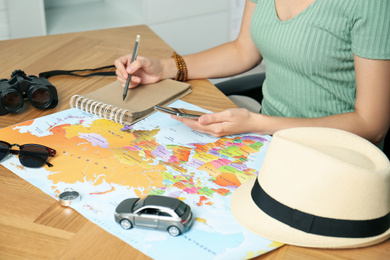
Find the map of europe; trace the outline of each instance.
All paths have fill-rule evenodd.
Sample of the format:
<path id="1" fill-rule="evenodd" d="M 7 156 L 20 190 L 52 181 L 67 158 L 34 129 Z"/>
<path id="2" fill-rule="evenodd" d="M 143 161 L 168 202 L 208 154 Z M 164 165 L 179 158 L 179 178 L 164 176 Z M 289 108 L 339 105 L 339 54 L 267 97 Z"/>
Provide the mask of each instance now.
<path id="1" fill-rule="evenodd" d="M 280 247 L 280 243 L 267 240 L 251 233 L 236 222 L 230 211 L 230 197 L 236 188 L 246 181 L 257 176 L 271 137 L 252 134 L 244 134 L 217 138 L 209 135 L 193 131 L 183 124 L 162 113 L 156 112 L 145 119 L 131 126 L 124 126 L 92 115 L 77 109 L 70 109 L 39 118 L 6 128 L 0 129 L 0 138 L 10 143 L 35 143 L 45 145 L 56 150 L 58 155 L 49 159 L 54 166 L 35 169 L 23 167 L 14 155 L 1 162 L 5 167 L 54 198 L 58 199 L 59 194 L 66 190 L 77 190 L 81 195 L 81 202 L 71 207 L 88 219 L 147 255 L 155 259 L 179 259 L 183 258 L 192 259 L 248 259 Z M 190 230 L 178 237 L 172 237 L 166 232 L 144 229 L 123 230 L 115 221 L 113 215 L 116 207 L 122 200 L 132 197 L 140 197 L 149 194 L 164 195 L 178 198 L 190 206 L 195 217 L 194 223 Z M 183 101 L 177 101 L 171 106 L 207 111 Z"/>

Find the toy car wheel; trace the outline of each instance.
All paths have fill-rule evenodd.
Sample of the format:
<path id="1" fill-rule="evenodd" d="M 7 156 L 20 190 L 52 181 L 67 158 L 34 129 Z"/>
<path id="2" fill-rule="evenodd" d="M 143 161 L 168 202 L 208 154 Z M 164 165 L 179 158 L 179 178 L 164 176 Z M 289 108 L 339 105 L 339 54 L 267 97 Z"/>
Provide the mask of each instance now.
<path id="1" fill-rule="evenodd" d="M 179 228 L 175 226 L 170 226 L 168 229 L 168 233 L 172 236 L 174 237 L 180 235 L 181 233 L 181 232 Z"/>
<path id="2" fill-rule="evenodd" d="M 133 226 L 130 220 L 126 219 L 122 219 L 120 222 L 120 224 L 122 228 L 128 230 L 126 229 L 131 229 Z"/>

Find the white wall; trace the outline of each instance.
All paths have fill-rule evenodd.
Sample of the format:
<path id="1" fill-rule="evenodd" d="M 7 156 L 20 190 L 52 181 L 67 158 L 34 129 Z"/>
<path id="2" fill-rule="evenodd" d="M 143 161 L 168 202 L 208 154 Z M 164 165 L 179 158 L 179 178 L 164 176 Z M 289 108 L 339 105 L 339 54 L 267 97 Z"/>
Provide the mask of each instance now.
<path id="1" fill-rule="evenodd" d="M 245 5 L 245 0 L 232 0 L 231 3 L 231 10 L 230 31 L 230 40 L 234 40 L 237 37 L 240 30 L 240 29 L 242 18 L 243 13 Z"/>
<path id="2" fill-rule="evenodd" d="M 10 38 L 14 39 L 15 38 L 31 37 L 43 35 L 46 35 L 46 26 L 45 15 L 44 2 L 41 0 L 7 0 L 8 13 L 9 29 Z"/>
<path id="3" fill-rule="evenodd" d="M 8 9 L 8 8 L 6 0 L 0 0 L 0 40 L 10 39 L 8 38 L 10 37 L 9 30 Z"/>
<path id="4" fill-rule="evenodd" d="M 78 4 L 89 3 L 94 2 L 98 4 L 104 0 L 12 0 L 0 0 L 0 40 L 15 38 L 21 38 L 26 37 L 37 36 L 40 34 L 32 29 L 19 32 L 12 23 L 18 23 L 25 22 L 25 20 L 18 22 L 19 19 L 10 20 L 10 15 L 15 9 L 21 11 L 19 6 L 32 5 L 28 8 L 23 8 L 27 12 L 25 17 L 32 14 L 32 9 L 39 9 L 35 11 L 43 16 L 38 23 L 34 24 L 39 30 L 49 34 L 53 33 L 52 28 L 48 24 L 45 29 L 37 24 L 45 24 L 45 14 L 44 10 L 46 10 L 46 16 L 50 14 L 50 10 L 63 6 L 70 6 Z M 204 17 L 207 23 L 214 24 L 213 30 L 217 31 L 220 30 L 225 32 L 224 39 L 210 39 L 211 45 L 216 45 L 234 39 L 238 34 L 240 26 L 242 13 L 245 2 L 245 0 L 222 0 L 224 1 L 199 2 L 203 9 L 207 10 L 207 8 L 219 5 L 226 5 L 226 14 L 210 11 L 210 13 L 204 13 Z M 170 44 L 174 42 L 180 42 L 180 37 L 171 33 L 161 31 L 162 25 L 150 18 L 150 12 L 146 14 L 141 12 L 140 15 L 144 16 L 143 22 L 155 29 L 156 33 L 161 32 L 161 37 Z M 159 14 L 165 14 L 170 19 L 172 12 L 169 0 L 159 0 L 159 2 L 165 2 L 166 5 L 159 3 Z M 142 0 L 109 0 L 109 4 L 120 4 L 122 7 L 131 2 L 132 6 Z M 192 24 L 190 19 L 194 18 L 194 14 L 187 17 L 189 20 L 186 25 L 186 31 L 189 32 L 198 30 L 196 20 Z M 106 28 L 111 25 L 105 25 L 96 21 L 96 29 Z M 183 43 L 182 49 L 185 54 L 194 48 L 187 48 L 183 45 L 188 45 L 188 41 Z M 179 28 L 185 24 L 172 23 L 172 26 Z M 197 47 L 196 51 L 210 46 L 203 46 L 201 44 Z M 43 3 L 43 14 L 40 9 Z M 223 29 L 221 26 L 221 18 L 223 21 Z M 71 31 L 77 31 L 77 29 L 68 29 Z M 197 41 L 194 36 L 192 40 Z M 121 23 L 117 26 L 123 26 Z M 21 27 L 25 28 L 26 24 Z M 192 3 L 196 6 L 196 2 Z M 163 10 L 164 6 L 167 10 Z M 188 4 L 183 2 L 186 6 Z"/>

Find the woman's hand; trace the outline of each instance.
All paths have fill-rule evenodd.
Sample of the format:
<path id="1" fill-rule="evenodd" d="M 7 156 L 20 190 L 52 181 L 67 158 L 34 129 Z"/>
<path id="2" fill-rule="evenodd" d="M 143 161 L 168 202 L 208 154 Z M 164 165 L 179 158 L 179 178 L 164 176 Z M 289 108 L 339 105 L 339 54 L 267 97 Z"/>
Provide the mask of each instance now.
<path id="1" fill-rule="evenodd" d="M 131 62 L 132 54 L 127 54 L 116 59 L 114 63 L 116 67 L 117 80 L 122 83 L 122 86 L 125 86 L 126 81 L 129 75 L 132 74 L 130 85 L 129 83 L 129 88 L 134 88 L 141 84 L 148 84 L 157 82 L 163 79 L 164 65 L 164 61 L 160 60 L 148 58 L 141 56 L 137 56 L 137 58 L 132 64 Z"/>
<path id="2" fill-rule="evenodd" d="M 174 116 L 171 117 L 185 124 L 193 130 L 209 134 L 214 136 L 219 137 L 227 135 L 237 134 L 251 132 L 256 132 L 256 124 L 258 123 L 257 114 L 250 112 L 246 109 L 240 108 L 231 108 L 233 109 L 228 109 L 222 112 L 203 115 L 196 120 Z"/>

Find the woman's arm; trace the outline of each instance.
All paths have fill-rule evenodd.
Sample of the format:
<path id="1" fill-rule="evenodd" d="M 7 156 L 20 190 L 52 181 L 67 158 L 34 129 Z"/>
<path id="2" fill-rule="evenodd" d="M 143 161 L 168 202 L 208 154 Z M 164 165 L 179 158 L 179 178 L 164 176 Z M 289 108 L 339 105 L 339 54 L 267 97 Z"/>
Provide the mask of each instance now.
<path id="1" fill-rule="evenodd" d="M 246 0 L 245 8 L 240 33 L 236 40 L 199 53 L 183 56 L 188 70 L 188 79 L 211 78 L 224 77 L 234 75 L 249 70 L 261 62 L 262 58 L 257 48 L 251 39 L 250 30 L 250 23 L 256 4 L 248 0 Z M 173 58 L 159 60 L 138 56 L 136 61 L 130 64 L 131 58 L 131 53 L 116 59 L 115 64 L 117 69 L 116 72 L 118 79 L 123 85 L 126 81 L 128 74 L 133 74 L 130 87 L 135 87 L 141 83 L 146 84 L 156 82 L 163 79 L 170 78 L 175 78 L 177 71 L 176 65 Z"/>
<path id="2" fill-rule="evenodd" d="M 375 144 L 379 144 L 384 138 L 390 126 L 390 60 L 375 60 L 367 59 L 355 56 L 356 94 L 355 111 L 353 112 L 317 118 L 290 118 L 270 116 L 252 113 L 244 109 L 231 109 L 218 113 L 205 115 L 199 118 L 198 121 L 174 117 L 176 119 L 183 122 L 193 129 L 199 131 L 208 133 L 215 136 L 219 136 L 249 132 L 253 132 L 261 134 L 272 134 L 281 129 L 296 127 L 326 127 L 342 129 L 359 135 Z"/>

